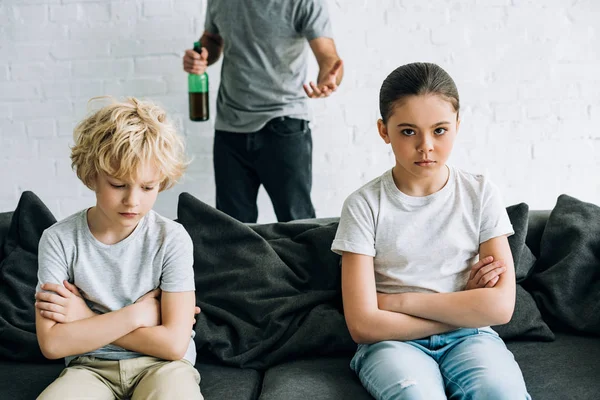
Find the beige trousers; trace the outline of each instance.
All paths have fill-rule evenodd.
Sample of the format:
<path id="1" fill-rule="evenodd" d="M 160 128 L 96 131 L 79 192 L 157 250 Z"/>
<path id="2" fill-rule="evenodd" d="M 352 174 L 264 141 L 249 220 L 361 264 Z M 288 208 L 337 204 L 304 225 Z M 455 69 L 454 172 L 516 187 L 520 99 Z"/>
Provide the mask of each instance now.
<path id="1" fill-rule="evenodd" d="M 65 368 L 57 379 L 44 390 L 38 398 L 43 400 L 106 399 L 123 399 L 140 400 L 163 399 L 180 399 L 203 400 L 199 385 L 200 381 L 200 374 L 187 360 L 167 361 L 147 356 L 136 358 L 116 361 L 99 359 L 94 357 L 82 356 L 75 359 Z"/>

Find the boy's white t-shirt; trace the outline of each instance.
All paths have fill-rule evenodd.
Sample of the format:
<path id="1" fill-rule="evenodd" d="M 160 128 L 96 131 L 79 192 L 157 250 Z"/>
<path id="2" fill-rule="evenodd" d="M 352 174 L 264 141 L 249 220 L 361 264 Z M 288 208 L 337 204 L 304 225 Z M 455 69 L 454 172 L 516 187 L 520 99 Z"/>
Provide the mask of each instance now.
<path id="1" fill-rule="evenodd" d="M 437 192 L 423 197 L 408 196 L 400 191 L 394 183 L 391 169 L 354 192 L 345 201 L 336 235 L 331 248 L 335 253 L 349 252 L 373 256 L 377 292 L 390 293 L 415 292 L 436 293 L 461 291 L 465 289 L 471 267 L 478 259 L 479 245 L 494 237 L 514 234 L 511 223 L 497 187 L 486 176 L 469 173 L 449 166 L 449 177 L 445 186 Z"/>
<path id="2" fill-rule="evenodd" d="M 38 284 L 35 291 L 41 291 L 40 283 L 54 283 L 62 285 L 64 279 L 77 286 L 89 307 L 96 313 L 104 313 L 118 310 L 133 303 L 149 291 L 159 288 L 168 292 L 182 292 L 195 290 L 193 262 L 193 244 L 189 235 L 182 225 L 166 218 L 151 210 L 140 221 L 132 233 L 126 238 L 116 244 L 108 245 L 97 240 L 88 228 L 86 209 L 61 220 L 44 231 L 39 243 L 38 260 Z M 109 344 L 96 350 L 80 355 L 91 356 L 103 359 L 118 360 L 139 357 L 145 355 Z M 193 339 L 194 331 L 191 331 L 189 344 L 184 359 L 195 365 L 196 351 Z M 77 356 L 69 356 L 64 358 L 67 365 Z"/>

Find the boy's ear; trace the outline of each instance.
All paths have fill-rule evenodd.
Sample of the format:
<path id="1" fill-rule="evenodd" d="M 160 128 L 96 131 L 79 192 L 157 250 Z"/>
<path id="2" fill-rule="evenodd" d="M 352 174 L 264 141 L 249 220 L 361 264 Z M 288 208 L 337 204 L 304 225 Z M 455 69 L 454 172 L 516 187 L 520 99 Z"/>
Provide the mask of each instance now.
<path id="1" fill-rule="evenodd" d="M 379 134 L 386 144 L 390 144 L 390 140 L 388 134 L 387 128 L 385 124 L 382 119 L 378 119 L 377 123 L 377 127 Z"/>

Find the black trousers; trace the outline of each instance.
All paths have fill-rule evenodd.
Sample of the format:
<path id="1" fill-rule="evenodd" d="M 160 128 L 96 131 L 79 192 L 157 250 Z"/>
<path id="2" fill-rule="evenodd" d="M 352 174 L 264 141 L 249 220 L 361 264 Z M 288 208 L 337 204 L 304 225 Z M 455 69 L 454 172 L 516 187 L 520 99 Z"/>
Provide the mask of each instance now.
<path id="1" fill-rule="evenodd" d="M 241 221 L 251 223 L 256 222 L 258 217 L 257 198 L 259 187 L 263 184 L 272 202 L 278 221 L 282 222 L 315 217 L 315 213 L 310 196 L 312 184 L 312 141 L 311 132 L 307 121 L 286 117 L 278 117 L 268 122 L 265 127 L 256 132 L 246 133 L 237 133 L 216 130 L 213 153 L 216 189 L 216 208 Z"/>

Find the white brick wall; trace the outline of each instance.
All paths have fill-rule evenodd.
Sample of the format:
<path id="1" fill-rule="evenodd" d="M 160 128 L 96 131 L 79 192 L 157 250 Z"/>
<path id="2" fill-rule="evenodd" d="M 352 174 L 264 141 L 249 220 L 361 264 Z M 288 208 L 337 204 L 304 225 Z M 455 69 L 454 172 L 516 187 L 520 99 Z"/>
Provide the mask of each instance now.
<path id="1" fill-rule="evenodd" d="M 332 98 L 313 101 L 314 175 L 313 199 L 319 216 L 338 216 L 343 201 L 349 193 L 393 165 L 393 154 L 378 137 L 375 127 L 378 114 L 378 91 L 383 78 L 398 65 L 414 61 L 438 62 L 456 79 L 462 99 L 462 126 L 451 162 L 470 171 L 489 172 L 503 191 L 506 204 L 525 201 L 534 209 L 551 208 L 562 192 L 600 205 L 600 24 L 599 0 L 508 0 L 354 1 L 328 0 L 338 49 L 345 62 L 345 80 Z M 88 98 L 99 95 L 132 95 L 156 100 L 168 110 L 187 138 L 188 150 L 195 158 L 183 182 L 158 198 L 157 211 L 175 218 L 178 193 L 187 191 L 210 204 L 215 204 L 211 153 L 216 93 L 221 64 L 210 67 L 212 119 L 206 123 L 192 123 L 187 116 L 186 76 L 181 69 L 181 53 L 201 36 L 206 0 L 0 0 L 0 211 L 13 210 L 22 190 L 32 190 L 41 197 L 58 219 L 94 203 L 94 196 L 72 173 L 68 157 L 73 125 L 86 114 Z M 259 201 L 261 223 L 275 220 L 269 198 L 261 191 Z M 309 66 L 311 78 L 317 75 L 314 59 Z"/>

